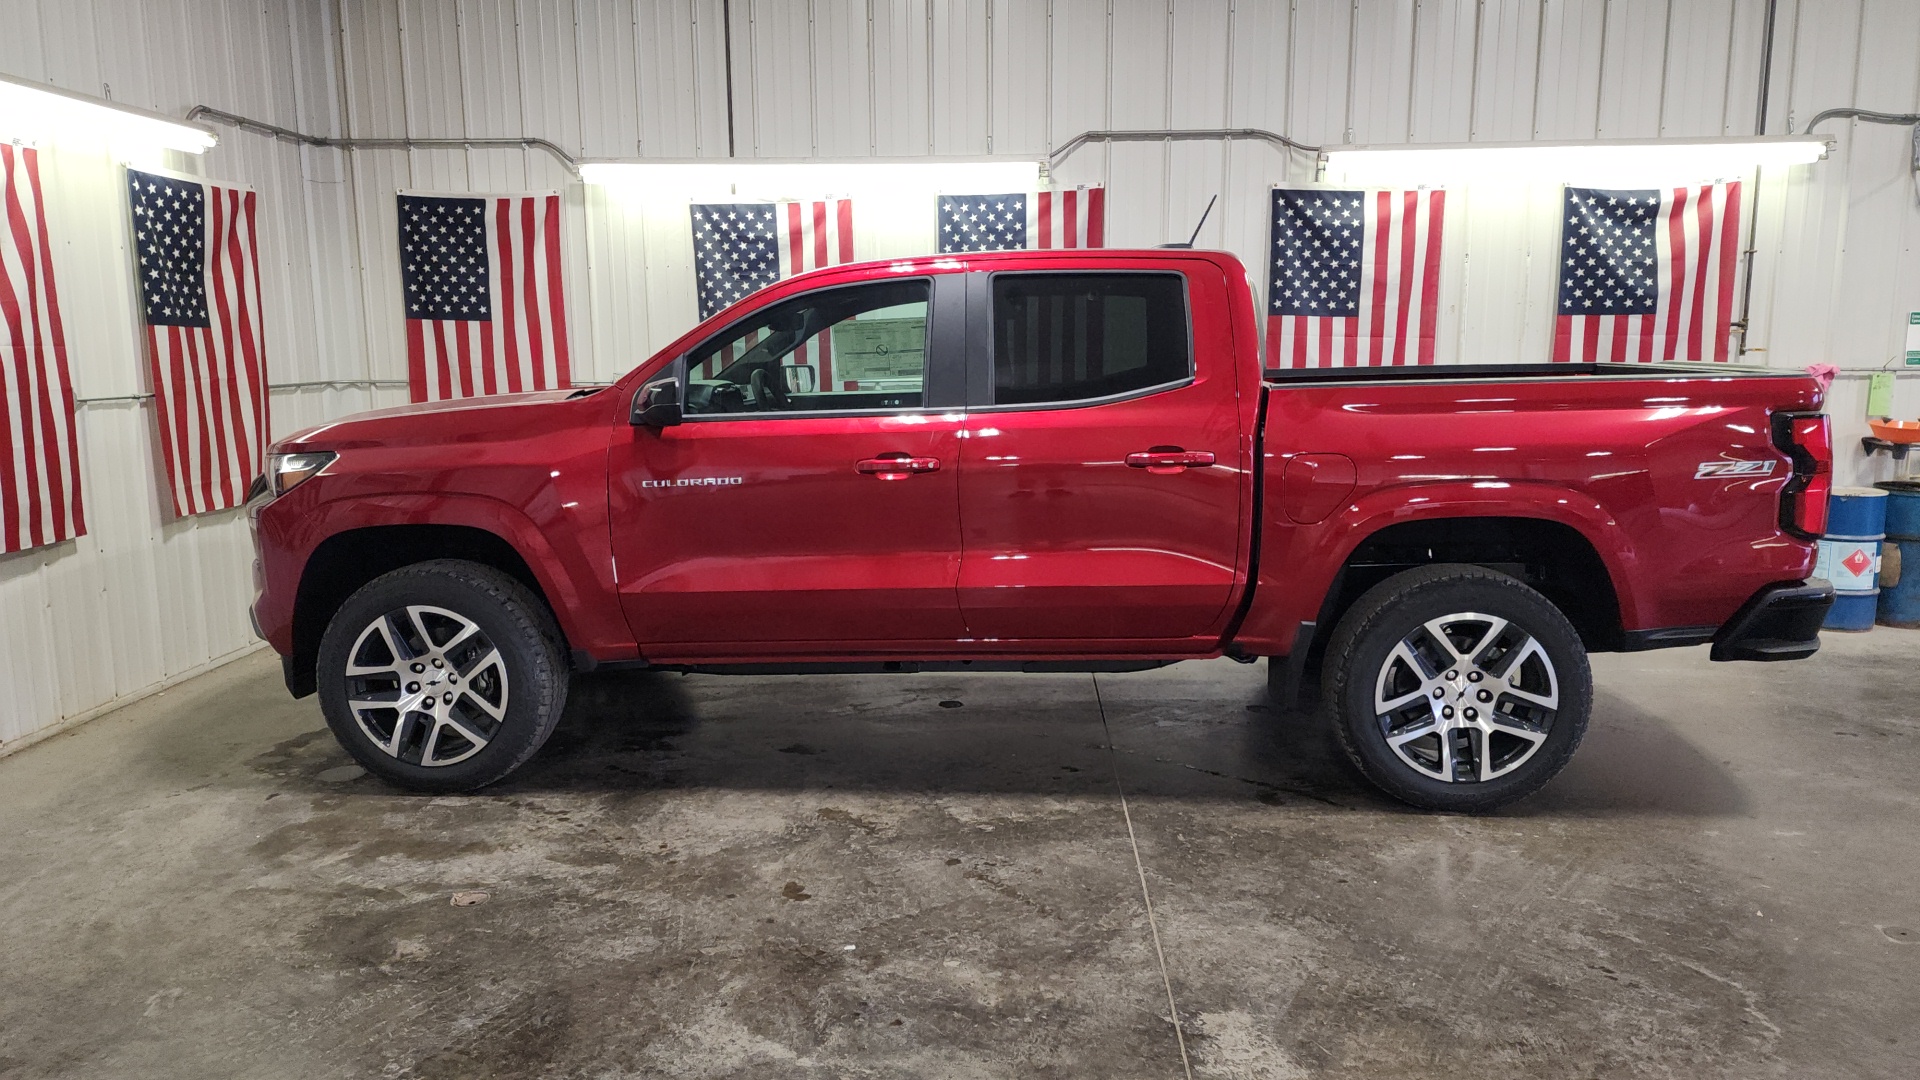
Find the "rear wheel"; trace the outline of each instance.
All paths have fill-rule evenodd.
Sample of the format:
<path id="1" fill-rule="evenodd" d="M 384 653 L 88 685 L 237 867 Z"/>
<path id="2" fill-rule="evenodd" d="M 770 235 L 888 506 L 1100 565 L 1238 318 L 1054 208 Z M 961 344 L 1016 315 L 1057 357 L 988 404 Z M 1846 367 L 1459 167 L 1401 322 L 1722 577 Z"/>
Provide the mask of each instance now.
<path id="1" fill-rule="evenodd" d="M 1535 792 L 1563 768 L 1583 737 L 1591 706 L 1591 677 L 1584 648 L 1573 626 L 1551 602 L 1515 578 L 1473 565 L 1440 565 L 1401 573 L 1368 591 L 1339 622 L 1326 656 L 1327 704 L 1334 733 L 1350 759 L 1368 780 L 1397 799 L 1425 808 L 1468 812 L 1491 810 Z"/>
<path id="2" fill-rule="evenodd" d="M 318 682 L 323 713 L 340 743 L 365 769 L 399 786 L 431 793 L 473 790 L 504 778 L 531 757 L 551 734 L 565 705 L 569 674 L 557 632 L 543 603 L 515 579 L 487 566 L 444 559 L 410 566 L 379 577 L 353 594 L 334 615 L 323 638 L 318 656 Z"/>

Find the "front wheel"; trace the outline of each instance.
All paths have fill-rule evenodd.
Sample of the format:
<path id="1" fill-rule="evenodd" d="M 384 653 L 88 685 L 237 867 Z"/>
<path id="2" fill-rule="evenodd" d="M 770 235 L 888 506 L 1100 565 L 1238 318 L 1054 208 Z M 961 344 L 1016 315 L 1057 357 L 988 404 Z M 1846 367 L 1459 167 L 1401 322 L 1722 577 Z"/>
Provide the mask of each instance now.
<path id="1" fill-rule="evenodd" d="M 488 566 L 442 559 L 408 566 L 377 578 L 351 595 L 330 621 L 319 650 L 317 674 L 322 711 L 340 744 L 367 770 L 402 788 L 439 793 L 473 790 L 504 778 L 531 757 L 552 733 L 564 708 L 570 675 L 558 633 L 544 604 L 517 580 Z"/>
<path id="2" fill-rule="evenodd" d="M 1327 705 L 1334 734 L 1351 761 L 1370 782 L 1397 799 L 1428 809 L 1471 812 L 1492 810 L 1535 792 L 1563 768 L 1583 737 L 1591 707 L 1591 676 L 1584 647 L 1568 619 L 1543 596 L 1512 576 L 1470 565 L 1439 565 L 1400 573 L 1367 591 L 1340 621 L 1326 654 Z"/>

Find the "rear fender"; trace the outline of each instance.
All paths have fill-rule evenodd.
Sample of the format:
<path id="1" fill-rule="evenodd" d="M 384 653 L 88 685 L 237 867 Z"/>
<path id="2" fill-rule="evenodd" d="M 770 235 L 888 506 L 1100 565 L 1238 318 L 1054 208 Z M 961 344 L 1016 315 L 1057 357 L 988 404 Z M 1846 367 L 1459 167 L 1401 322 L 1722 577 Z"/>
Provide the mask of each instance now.
<path id="1" fill-rule="evenodd" d="M 1634 545 L 1609 512 L 1592 497 L 1560 485 L 1528 481 L 1465 480 L 1395 485 L 1367 492 L 1319 524 L 1307 526 L 1269 519 L 1263 537 L 1259 583 L 1252 610 L 1236 643 L 1253 654 L 1286 655 L 1300 625 L 1324 620 L 1323 606 L 1334 593 L 1342 569 L 1359 545 L 1388 526 L 1441 519 L 1520 518 L 1553 522 L 1571 528 L 1585 538 L 1598 555 L 1614 587 L 1623 625 L 1638 626 L 1638 607 L 1634 585 L 1637 561 Z"/>

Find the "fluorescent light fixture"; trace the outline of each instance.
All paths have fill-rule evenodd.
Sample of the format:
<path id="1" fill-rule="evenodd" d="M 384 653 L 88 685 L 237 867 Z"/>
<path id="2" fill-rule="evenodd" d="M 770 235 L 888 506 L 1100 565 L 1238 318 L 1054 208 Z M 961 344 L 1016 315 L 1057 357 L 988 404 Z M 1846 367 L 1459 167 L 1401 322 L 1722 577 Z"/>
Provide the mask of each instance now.
<path id="1" fill-rule="evenodd" d="M 1552 143 L 1548 142 L 1354 146 L 1328 148 L 1323 154 L 1326 181 L 1361 185 L 1477 183 L 1508 184 L 1563 182 L 1622 187 L 1698 182 L 1746 176 L 1759 167 L 1807 164 L 1825 157 L 1833 142 L 1827 136 L 1769 136 L 1761 137 L 1721 137 L 1686 140 L 1610 140 Z"/>
<path id="2" fill-rule="evenodd" d="M 0 73 L 0 138 L 45 142 L 70 141 L 102 141 L 118 151 L 131 152 L 161 148 L 200 154 L 216 145 L 218 136 L 211 130 L 161 113 L 67 91 Z"/>
<path id="3" fill-rule="evenodd" d="M 922 196 L 935 192 L 1022 192 L 1036 190 L 1040 182 L 1039 160 L 915 158 L 850 161 L 787 160 L 669 161 L 583 161 L 580 173 L 585 183 L 604 186 L 611 195 L 714 201 L 750 201 L 837 196 Z"/>

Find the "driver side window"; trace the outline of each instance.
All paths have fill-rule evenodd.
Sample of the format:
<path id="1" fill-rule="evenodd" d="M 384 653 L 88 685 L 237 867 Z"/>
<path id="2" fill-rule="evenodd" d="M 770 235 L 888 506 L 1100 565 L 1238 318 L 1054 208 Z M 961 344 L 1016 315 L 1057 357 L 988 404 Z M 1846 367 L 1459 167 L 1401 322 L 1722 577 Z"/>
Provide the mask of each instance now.
<path id="1" fill-rule="evenodd" d="M 925 279 L 850 286 L 805 294 L 776 304 L 736 323 L 688 355 L 682 412 L 689 416 L 729 414 L 785 415 L 834 411 L 910 409 L 922 406 L 927 352 L 925 336 L 931 286 Z"/>

